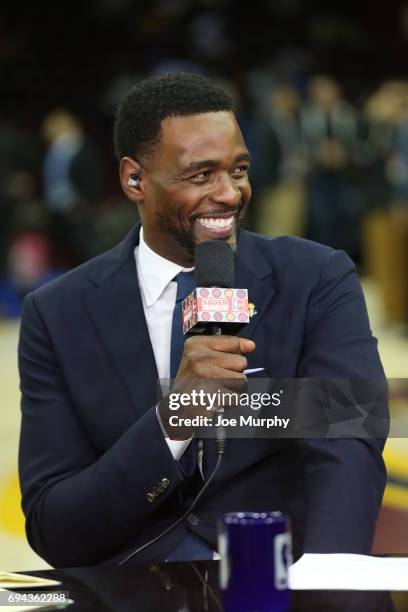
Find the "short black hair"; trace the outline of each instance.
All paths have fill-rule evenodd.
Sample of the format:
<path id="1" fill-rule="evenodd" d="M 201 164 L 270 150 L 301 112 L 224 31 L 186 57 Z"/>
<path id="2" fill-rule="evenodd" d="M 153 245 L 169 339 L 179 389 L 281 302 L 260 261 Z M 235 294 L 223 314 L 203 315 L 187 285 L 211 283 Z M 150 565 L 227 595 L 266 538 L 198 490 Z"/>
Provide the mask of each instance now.
<path id="1" fill-rule="evenodd" d="M 114 127 L 114 143 L 116 156 L 119 160 L 126 155 L 140 159 L 151 154 L 154 146 L 159 143 L 162 119 L 173 116 L 186 116 L 201 113 L 233 110 L 232 99 L 225 91 L 208 79 L 200 75 L 180 72 L 151 77 L 143 80 L 130 89 L 121 101 L 116 115 Z"/>

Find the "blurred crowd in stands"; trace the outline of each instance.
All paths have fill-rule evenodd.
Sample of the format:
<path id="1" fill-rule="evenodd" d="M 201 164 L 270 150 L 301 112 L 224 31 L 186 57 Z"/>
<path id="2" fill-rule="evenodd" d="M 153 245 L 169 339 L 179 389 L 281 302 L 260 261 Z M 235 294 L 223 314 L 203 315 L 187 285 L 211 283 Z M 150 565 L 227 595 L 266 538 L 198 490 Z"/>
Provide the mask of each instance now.
<path id="1" fill-rule="evenodd" d="M 350 100 L 336 78 L 322 74 L 311 77 L 302 92 L 292 84 L 277 80 L 271 75 L 253 73 L 247 81 L 245 90 L 239 89 L 230 81 L 218 81 L 234 98 L 238 118 L 253 159 L 251 174 L 253 196 L 246 227 L 265 234 L 277 235 L 288 234 L 302 236 L 346 251 L 357 263 L 369 268 L 375 266 L 375 256 L 364 257 L 364 238 L 382 241 L 390 232 L 390 227 L 370 221 L 382 215 L 394 220 L 394 228 L 406 227 L 408 210 L 408 81 L 387 81 L 358 101 Z M 137 212 L 120 192 L 109 142 L 97 142 L 82 119 L 67 108 L 56 108 L 43 117 L 39 132 L 26 132 L 9 121 L 0 124 L 0 314 L 11 317 L 19 315 L 22 296 L 28 291 L 117 243 L 137 219 Z M 118 100 L 123 91 L 116 91 Z"/>

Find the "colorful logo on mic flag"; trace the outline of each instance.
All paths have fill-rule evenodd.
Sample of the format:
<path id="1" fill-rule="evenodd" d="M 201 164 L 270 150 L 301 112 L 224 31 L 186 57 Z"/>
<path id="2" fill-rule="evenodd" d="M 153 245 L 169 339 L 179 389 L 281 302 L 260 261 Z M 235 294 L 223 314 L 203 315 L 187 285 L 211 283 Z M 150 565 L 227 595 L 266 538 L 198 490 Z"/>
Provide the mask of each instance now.
<path id="1" fill-rule="evenodd" d="M 196 287 L 198 288 L 185 298 L 182 305 L 183 329 L 184 334 L 188 333 L 197 323 L 207 324 L 216 323 L 226 323 L 236 325 L 240 327 L 249 322 L 248 299 L 248 293 L 246 289 L 224 288 L 213 287 L 215 288 Z"/>

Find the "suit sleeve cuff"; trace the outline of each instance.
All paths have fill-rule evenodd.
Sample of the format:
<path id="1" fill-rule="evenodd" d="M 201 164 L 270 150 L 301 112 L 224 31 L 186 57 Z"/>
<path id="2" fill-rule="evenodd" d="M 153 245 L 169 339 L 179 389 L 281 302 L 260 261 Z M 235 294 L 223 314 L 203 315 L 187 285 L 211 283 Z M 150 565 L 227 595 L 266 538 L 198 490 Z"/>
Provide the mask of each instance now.
<path id="1" fill-rule="evenodd" d="M 192 438 L 185 440 L 172 440 L 169 438 L 161 420 L 158 408 L 158 404 L 156 407 L 156 414 L 160 427 L 165 438 L 166 442 L 173 457 L 177 461 L 179 461 L 192 440 Z"/>

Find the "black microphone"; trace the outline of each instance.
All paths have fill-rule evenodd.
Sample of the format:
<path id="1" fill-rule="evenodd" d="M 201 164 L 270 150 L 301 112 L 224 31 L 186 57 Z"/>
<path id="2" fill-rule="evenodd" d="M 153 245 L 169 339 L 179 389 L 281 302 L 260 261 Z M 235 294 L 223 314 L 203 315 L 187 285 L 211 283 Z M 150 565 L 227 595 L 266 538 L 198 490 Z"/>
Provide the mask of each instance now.
<path id="1" fill-rule="evenodd" d="M 249 322 L 248 293 L 247 289 L 234 288 L 235 276 L 233 252 L 229 244 L 223 241 L 213 240 L 197 244 L 195 252 L 195 277 L 198 287 L 182 302 L 183 334 L 210 334 L 219 335 L 223 334 L 234 335 L 245 325 Z"/>
<path id="2" fill-rule="evenodd" d="M 198 286 L 207 287 L 220 287 L 231 288 L 234 286 L 235 278 L 234 261 L 232 248 L 227 242 L 219 240 L 211 240 L 197 244 L 195 251 L 195 276 Z"/>
<path id="3" fill-rule="evenodd" d="M 198 244 L 195 251 L 195 277 L 198 287 L 207 288 L 231 288 L 234 286 L 235 276 L 233 253 L 229 244 L 223 241 L 217 240 L 203 242 Z M 209 330 L 212 335 L 223 335 L 221 322 L 216 322 L 213 324 L 209 325 Z"/>

